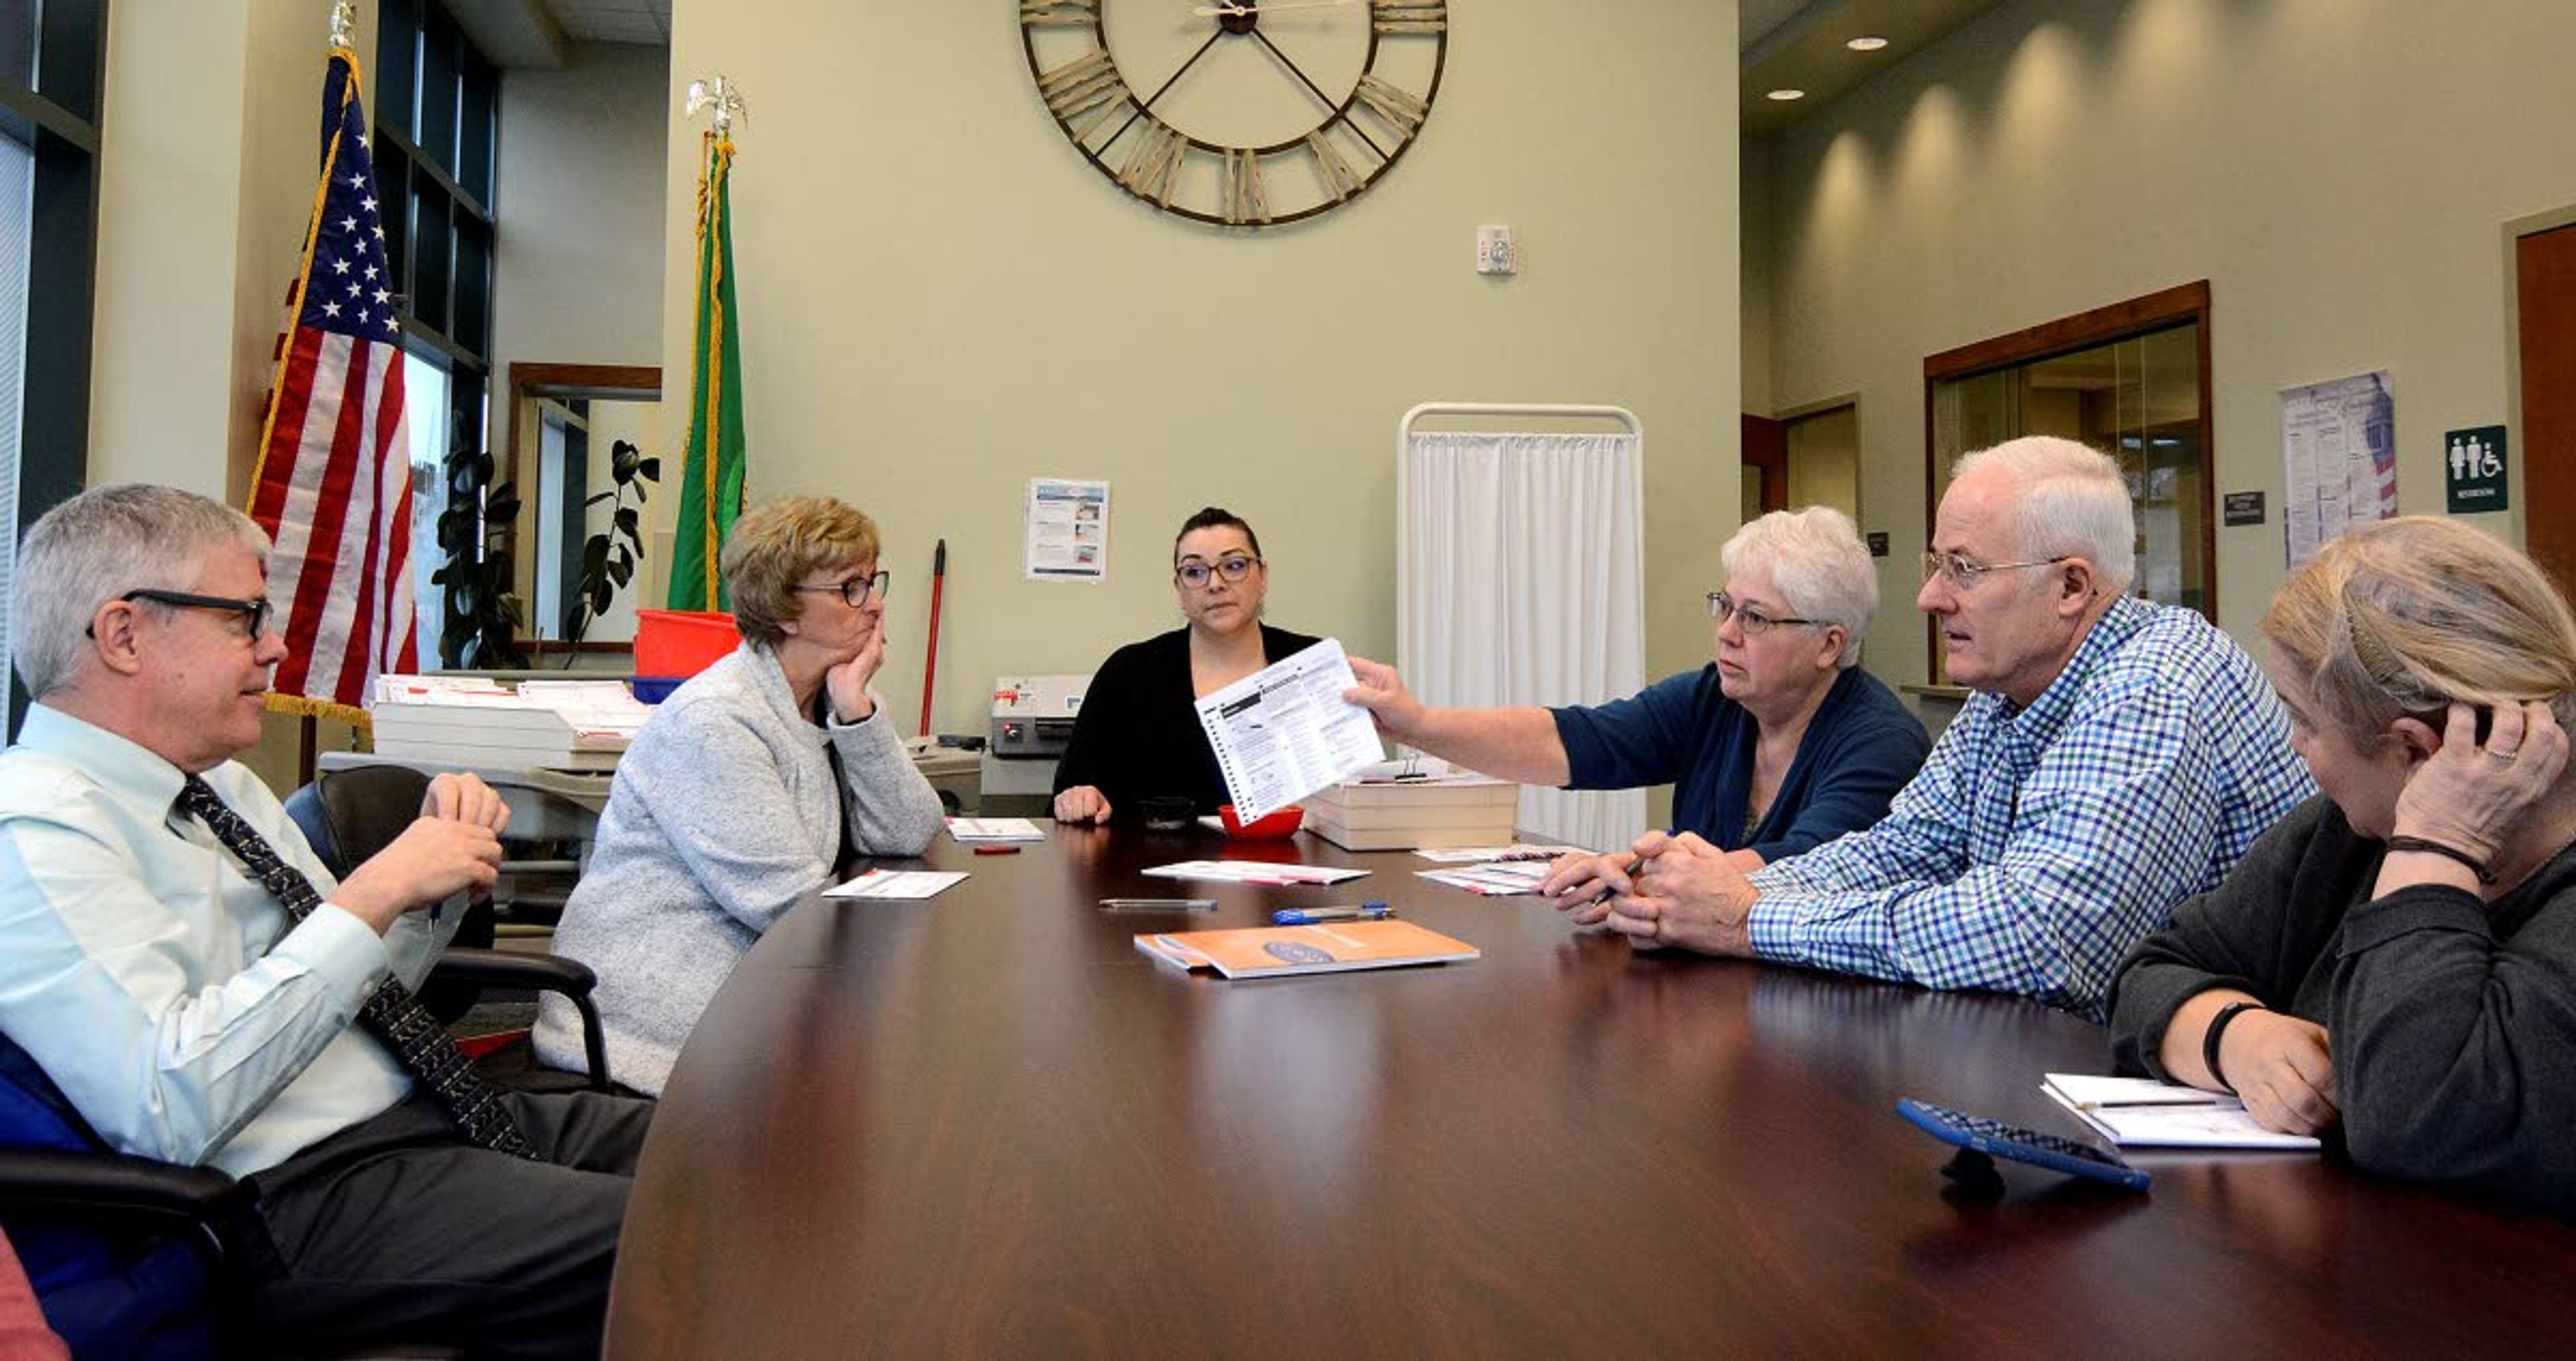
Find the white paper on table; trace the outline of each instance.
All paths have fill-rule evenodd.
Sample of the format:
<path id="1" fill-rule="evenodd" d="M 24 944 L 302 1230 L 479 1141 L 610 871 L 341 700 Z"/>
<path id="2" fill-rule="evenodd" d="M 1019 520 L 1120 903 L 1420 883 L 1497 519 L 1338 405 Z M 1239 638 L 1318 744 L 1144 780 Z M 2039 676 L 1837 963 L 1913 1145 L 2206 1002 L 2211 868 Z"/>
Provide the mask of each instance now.
<path id="1" fill-rule="evenodd" d="M 1548 862 L 1499 862 L 1449 869 L 1416 871 L 1417 875 L 1433 882 L 1486 896 L 1535 895 L 1550 869 Z"/>
<path id="2" fill-rule="evenodd" d="M 954 841 L 964 844 L 1043 842 L 1047 834 L 1033 821 L 1026 818 L 986 818 L 952 817 L 947 820 L 947 828 Z"/>
<path id="3" fill-rule="evenodd" d="M 1368 870 L 1257 861 L 1201 860 L 1180 862 L 1146 869 L 1141 873 L 1154 877 L 1272 885 L 1327 885 L 1367 876 Z"/>
<path id="4" fill-rule="evenodd" d="M 929 898 L 968 878 L 967 872 L 870 870 L 847 882 L 825 891 L 823 897 L 839 899 L 917 900 Z"/>
<path id="5" fill-rule="evenodd" d="M 1380 761 L 1384 753 L 1368 711 L 1341 698 L 1357 682 L 1339 640 L 1328 638 L 1196 701 L 1196 711 L 1221 769 L 1240 821 L 1251 822 Z"/>
<path id="6" fill-rule="evenodd" d="M 1594 854 L 1582 848 L 1568 846 L 1517 843 L 1507 846 L 1436 848 L 1416 849 L 1416 856 L 1439 863 L 1463 865 L 1521 861 L 1550 861 L 1564 854 Z"/>

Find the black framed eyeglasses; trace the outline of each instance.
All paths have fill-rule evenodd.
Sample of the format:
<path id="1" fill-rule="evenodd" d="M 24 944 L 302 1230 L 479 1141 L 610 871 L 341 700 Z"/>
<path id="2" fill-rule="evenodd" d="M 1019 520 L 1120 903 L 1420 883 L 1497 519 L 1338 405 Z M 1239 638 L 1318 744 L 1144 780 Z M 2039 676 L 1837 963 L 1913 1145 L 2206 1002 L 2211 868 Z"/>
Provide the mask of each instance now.
<path id="1" fill-rule="evenodd" d="M 882 600 L 890 583 L 890 571 L 881 569 L 870 575 L 854 576 L 840 582 L 822 585 L 800 585 L 790 588 L 794 593 L 836 593 L 851 608 L 862 608 L 873 599 Z"/>
<path id="2" fill-rule="evenodd" d="M 247 637 L 255 643 L 265 634 L 274 611 L 273 604 L 264 597 L 246 600 L 154 589 L 135 589 L 120 595 L 117 600 L 124 603 L 145 601 L 168 606 L 228 611 L 245 618 Z M 94 625 L 89 632 L 94 636 Z"/>
<path id="3" fill-rule="evenodd" d="M 1724 590 L 1707 594 L 1707 605 L 1710 618 L 1722 624 L 1731 615 L 1747 636 L 1761 635 L 1774 627 L 1787 625 L 1820 626 L 1820 621 L 1807 618 L 1769 615 L 1735 599 Z"/>
<path id="4" fill-rule="evenodd" d="M 1959 554 L 1934 551 L 1924 553 L 1925 580 L 1940 577 L 1954 589 L 1964 591 L 1972 588 L 1989 573 L 1998 571 L 2060 564 L 2070 560 L 2071 554 L 2041 559 L 1985 564 L 1978 563 Z"/>
<path id="5" fill-rule="evenodd" d="M 1263 559 L 1241 554 L 1229 554 L 1210 564 L 1194 560 L 1185 562 L 1175 568 L 1175 578 L 1180 584 L 1193 589 L 1205 586 L 1212 574 L 1231 584 L 1243 582 L 1255 567 L 1263 565 Z"/>

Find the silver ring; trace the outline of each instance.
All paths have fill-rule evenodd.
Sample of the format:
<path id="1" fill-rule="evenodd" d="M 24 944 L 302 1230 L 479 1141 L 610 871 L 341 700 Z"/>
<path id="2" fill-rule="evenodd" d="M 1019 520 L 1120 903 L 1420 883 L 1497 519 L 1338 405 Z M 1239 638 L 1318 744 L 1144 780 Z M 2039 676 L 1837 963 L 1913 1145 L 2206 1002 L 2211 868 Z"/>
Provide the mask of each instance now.
<path id="1" fill-rule="evenodd" d="M 2515 761 L 2518 755 L 2518 749 L 2509 751 L 2488 750 L 2485 754 L 2491 759 L 2504 764 L 2509 764 Z"/>

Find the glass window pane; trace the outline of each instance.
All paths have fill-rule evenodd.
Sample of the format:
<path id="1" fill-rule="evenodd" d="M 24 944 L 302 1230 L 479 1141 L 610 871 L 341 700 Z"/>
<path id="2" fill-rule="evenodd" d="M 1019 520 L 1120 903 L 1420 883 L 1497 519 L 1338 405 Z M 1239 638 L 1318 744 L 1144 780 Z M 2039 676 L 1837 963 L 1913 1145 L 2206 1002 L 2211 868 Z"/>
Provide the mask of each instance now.
<path id="1" fill-rule="evenodd" d="M 31 150 L 10 137 L 0 136 L 0 527 L 0 600 L 8 599 L 14 563 L 24 406 L 25 352 L 34 160 Z M 9 667 L 8 609 L 0 607 L 0 675 Z"/>
<path id="2" fill-rule="evenodd" d="M 0 0 L 0 77 L 30 88 L 36 85 L 36 62 L 38 5 L 35 0 Z"/>
<path id="3" fill-rule="evenodd" d="M 422 672 L 438 670 L 438 640 L 443 614 L 442 588 L 430 580 L 446 559 L 437 539 L 436 524 L 447 503 L 443 459 L 448 447 L 449 407 L 448 373 L 438 364 L 415 354 L 405 352 L 405 410 L 413 488 L 412 533 L 417 645 Z"/>

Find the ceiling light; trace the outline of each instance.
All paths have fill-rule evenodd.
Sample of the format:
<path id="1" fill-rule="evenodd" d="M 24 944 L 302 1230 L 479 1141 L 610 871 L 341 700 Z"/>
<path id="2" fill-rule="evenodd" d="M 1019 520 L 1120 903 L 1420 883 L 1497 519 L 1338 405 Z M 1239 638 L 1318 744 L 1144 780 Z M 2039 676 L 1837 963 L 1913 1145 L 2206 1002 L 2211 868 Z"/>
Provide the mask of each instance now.
<path id="1" fill-rule="evenodd" d="M 1845 45 L 1848 49 L 1857 52 L 1869 52 L 1881 50 L 1889 46 L 1889 40 L 1883 36 L 1871 35 L 1863 35 L 1848 40 Z"/>
<path id="2" fill-rule="evenodd" d="M 1779 102 L 1787 102 L 1805 98 L 1806 91 L 1793 88 L 1781 88 L 1768 91 L 1766 95 L 1767 99 Z"/>

